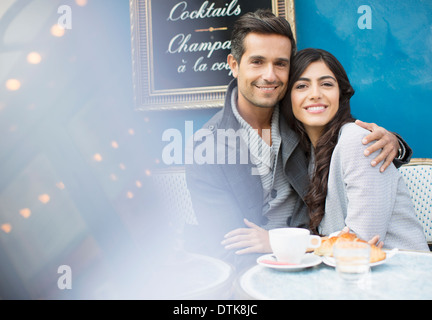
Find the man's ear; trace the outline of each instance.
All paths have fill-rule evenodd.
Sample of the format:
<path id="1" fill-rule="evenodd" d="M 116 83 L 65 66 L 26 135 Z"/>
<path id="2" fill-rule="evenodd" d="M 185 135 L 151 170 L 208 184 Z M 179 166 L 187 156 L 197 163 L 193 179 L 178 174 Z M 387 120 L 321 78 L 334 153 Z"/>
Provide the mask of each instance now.
<path id="1" fill-rule="evenodd" d="M 237 61 L 232 54 L 229 54 L 227 57 L 227 62 L 230 67 L 230 68 L 232 72 L 232 76 L 233 74 L 234 78 L 237 78 L 239 65 Z"/>

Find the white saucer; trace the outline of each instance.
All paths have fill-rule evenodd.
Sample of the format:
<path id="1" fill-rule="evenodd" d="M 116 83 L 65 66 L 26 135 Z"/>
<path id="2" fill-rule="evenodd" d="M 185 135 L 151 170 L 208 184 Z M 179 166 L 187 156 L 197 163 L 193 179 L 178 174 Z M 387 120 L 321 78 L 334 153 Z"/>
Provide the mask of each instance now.
<path id="1" fill-rule="evenodd" d="M 375 263 L 370 263 L 370 267 L 372 267 L 380 265 L 385 263 L 386 262 L 395 255 L 398 251 L 398 250 L 399 249 L 395 248 L 391 250 L 384 250 L 386 253 L 386 258 L 380 261 L 374 262 Z M 328 257 L 324 256 L 323 258 L 322 256 L 322 261 L 327 265 L 332 267 L 336 267 L 336 262 L 334 257 Z"/>
<path id="2" fill-rule="evenodd" d="M 257 259 L 258 264 L 263 266 L 275 269 L 287 271 L 297 271 L 318 265 L 322 262 L 322 257 L 318 256 L 313 253 L 306 253 L 299 264 L 272 264 L 265 261 L 271 261 L 276 263 L 277 261 L 276 257 L 272 254 L 267 254 L 262 256 Z"/>

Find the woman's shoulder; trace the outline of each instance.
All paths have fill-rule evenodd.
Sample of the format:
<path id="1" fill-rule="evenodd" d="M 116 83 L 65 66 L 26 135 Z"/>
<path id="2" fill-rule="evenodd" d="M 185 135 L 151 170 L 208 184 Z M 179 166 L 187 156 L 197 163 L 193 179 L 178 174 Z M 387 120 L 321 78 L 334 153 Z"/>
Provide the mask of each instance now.
<path id="1" fill-rule="evenodd" d="M 364 157 L 364 151 L 367 147 L 367 145 L 364 145 L 362 141 L 370 132 L 354 123 L 350 123 L 343 125 L 340 131 L 338 141 L 334 151 L 333 156 L 339 155 L 340 160 L 344 162 L 350 162 L 354 161 L 356 163 L 362 161 L 369 164 L 370 160 L 369 157 Z"/>
<path id="2" fill-rule="evenodd" d="M 351 122 L 346 124 L 341 127 L 341 133 L 346 133 L 352 135 L 366 135 L 370 133 L 368 130 L 361 127 L 354 122 Z"/>
<path id="3" fill-rule="evenodd" d="M 371 132 L 359 126 L 353 122 L 343 125 L 340 131 L 339 136 L 338 144 L 340 144 L 352 146 L 363 146 L 362 139 L 366 136 Z"/>

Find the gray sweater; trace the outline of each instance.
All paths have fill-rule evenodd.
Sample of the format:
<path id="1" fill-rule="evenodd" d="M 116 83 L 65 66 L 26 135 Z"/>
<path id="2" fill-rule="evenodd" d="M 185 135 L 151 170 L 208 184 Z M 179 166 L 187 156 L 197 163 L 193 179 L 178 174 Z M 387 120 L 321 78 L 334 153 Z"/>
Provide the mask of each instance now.
<path id="1" fill-rule="evenodd" d="M 338 142 L 332 154 L 328 183 L 328 192 L 326 200 L 325 215 L 320 225 L 320 233 L 326 235 L 338 231 L 347 226 L 361 238 L 367 241 L 376 235 L 380 235 L 380 240 L 384 242 L 384 248 L 393 248 L 419 250 L 425 250 L 429 251 L 422 226 L 416 216 L 414 206 L 410 197 L 408 189 L 400 173 L 392 163 L 382 174 L 379 170 L 379 165 L 373 168 L 369 162 L 378 155 L 379 151 L 366 158 L 363 154 L 365 147 L 361 142 L 362 138 L 367 135 L 368 131 L 353 123 L 342 126 Z"/>

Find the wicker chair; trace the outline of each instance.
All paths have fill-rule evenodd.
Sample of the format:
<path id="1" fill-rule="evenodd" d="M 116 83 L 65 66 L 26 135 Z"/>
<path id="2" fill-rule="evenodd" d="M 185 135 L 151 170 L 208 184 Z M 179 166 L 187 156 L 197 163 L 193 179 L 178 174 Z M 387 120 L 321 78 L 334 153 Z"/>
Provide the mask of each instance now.
<path id="1" fill-rule="evenodd" d="M 410 192 L 411 198 L 414 204 L 418 219 L 422 223 L 426 238 L 430 248 L 432 248 L 432 159 L 424 158 L 413 158 L 410 163 L 402 166 L 398 169 L 402 174 Z"/>
<path id="2" fill-rule="evenodd" d="M 180 230 L 186 224 L 198 224 L 193 209 L 190 194 L 186 183 L 185 170 L 183 166 L 176 166 L 163 169 L 154 170 L 152 174 L 153 182 L 162 200 L 162 205 L 167 212 L 171 222 L 175 224 Z"/>
<path id="3" fill-rule="evenodd" d="M 184 224 L 189 224 L 194 225 L 198 223 L 194 213 L 190 196 L 189 191 L 187 187 L 184 167 L 179 166 L 163 169 L 159 169 L 153 172 L 152 176 L 154 184 L 163 200 L 163 205 L 170 217 L 170 221 L 176 225 L 179 230 L 183 229 Z M 408 187 L 416 212 L 417 216 L 423 227 L 426 239 L 432 250 L 432 159 L 422 158 L 413 158 L 410 163 L 402 166 L 399 169 Z"/>

